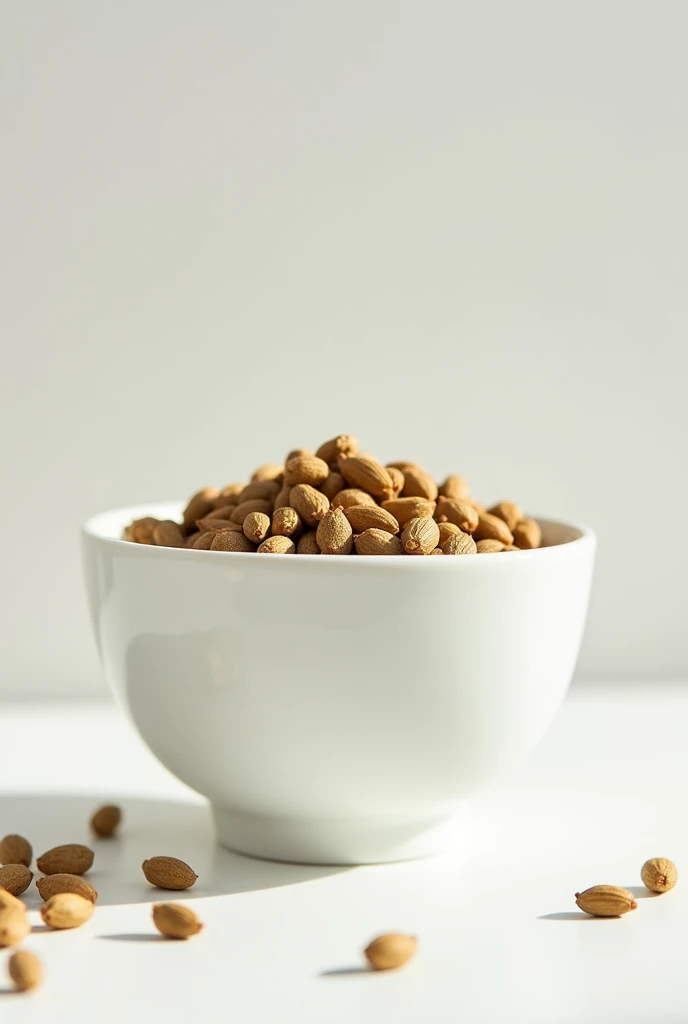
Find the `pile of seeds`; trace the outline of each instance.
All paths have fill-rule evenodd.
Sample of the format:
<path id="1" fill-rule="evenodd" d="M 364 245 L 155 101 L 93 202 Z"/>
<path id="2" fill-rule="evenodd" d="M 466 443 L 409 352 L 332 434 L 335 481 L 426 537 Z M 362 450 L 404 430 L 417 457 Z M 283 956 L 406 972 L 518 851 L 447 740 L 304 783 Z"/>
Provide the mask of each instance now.
<path id="1" fill-rule="evenodd" d="M 303 448 L 289 452 L 283 465 L 269 464 L 258 467 L 248 484 L 232 483 L 221 489 L 206 487 L 189 499 L 181 523 L 149 517 L 137 519 L 125 529 L 124 539 L 143 544 L 228 552 L 255 552 L 268 554 L 389 555 L 462 555 L 538 548 L 541 543 L 541 527 L 514 502 L 501 501 L 489 508 L 472 498 L 465 478 L 452 474 L 439 484 L 415 462 L 401 461 L 383 465 L 358 449 L 358 442 L 350 435 L 340 435 L 322 444 L 314 453 Z"/>

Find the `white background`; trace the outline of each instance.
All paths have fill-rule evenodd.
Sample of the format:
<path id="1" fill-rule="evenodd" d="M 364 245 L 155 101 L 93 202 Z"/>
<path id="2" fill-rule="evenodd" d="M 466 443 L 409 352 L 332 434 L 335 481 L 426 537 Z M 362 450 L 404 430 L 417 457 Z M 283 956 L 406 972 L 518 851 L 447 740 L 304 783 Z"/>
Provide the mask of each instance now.
<path id="1" fill-rule="evenodd" d="M 354 432 L 381 458 L 414 457 L 438 474 L 459 470 L 485 499 L 516 497 L 532 511 L 587 521 L 600 533 L 599 563 L 580 674 L 677 676 L 688 671 L 684 594 L 688 575 L 686 452 L 688 149 L 687 5 L 680 0 L 423 0 L 259 0 L 239 2 L 8 0 L 0 6 L 0 256 L 1 324 L 0 689 L 7 694 L 91 693 L 103 687 L 82 600 L 77 527 L 86 516 L 109 506 L 181 496 L 208 482 L 223 484 L 298 445 L 312 447 L 334 432 Z"/>

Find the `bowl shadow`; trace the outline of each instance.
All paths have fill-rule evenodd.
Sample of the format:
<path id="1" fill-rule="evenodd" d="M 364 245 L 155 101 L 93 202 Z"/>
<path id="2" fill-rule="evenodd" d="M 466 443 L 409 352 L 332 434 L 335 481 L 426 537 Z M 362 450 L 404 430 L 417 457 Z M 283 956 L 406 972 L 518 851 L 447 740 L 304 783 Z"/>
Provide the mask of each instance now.
<path id="1" fill-rule="evenodd" d="M 34 879 L 21 898 L 31 910 L 43 903 L 34 882 L 41 874 L 35 866 L 35 858 L 54 846 L 69 843 L 83 843 L 95 851 L 94 865 L 85 877 L 99 893 L 98 906 L 119 905 L 231 895 L 311 882 L 345 871 L 347 867 L 301 865 L 255 859 L 225 850 L 216 843 L 209 806 L 203 803 L 128 797 L 117 800 L 123 811 L 123 819 L 117 836 L 108 840 L 93 837 L 88 825 L 91 814 L 101 804 L 114 801 L 101 795 L 31 794 L 12 793 L 0 795 L 1 834 L 18 833 L 31 841 L 34 853 Z M 174 856 L 188 863 L 199 876 L 193 887 L 182 891 L 163 890 L 150 885 L 142 874 L 142 861 L 156 855 Z"/>

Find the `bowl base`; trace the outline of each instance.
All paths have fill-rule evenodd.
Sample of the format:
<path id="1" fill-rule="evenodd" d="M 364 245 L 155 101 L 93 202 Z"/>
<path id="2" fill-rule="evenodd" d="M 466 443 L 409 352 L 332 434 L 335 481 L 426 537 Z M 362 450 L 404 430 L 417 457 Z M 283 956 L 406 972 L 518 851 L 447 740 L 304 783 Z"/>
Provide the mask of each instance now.
<path id="1" fill-rule="evenodd" d="M 316 865 L 356 865 L 394 862 L 430 856 L 440 851 L 450 842 L 455 819 L 438 818 L 386 821 L 382 819 L 357 819 L 306 820 L 260 816 L 212 805 L 218 843 L 232 851 L 262 859 Z"/>

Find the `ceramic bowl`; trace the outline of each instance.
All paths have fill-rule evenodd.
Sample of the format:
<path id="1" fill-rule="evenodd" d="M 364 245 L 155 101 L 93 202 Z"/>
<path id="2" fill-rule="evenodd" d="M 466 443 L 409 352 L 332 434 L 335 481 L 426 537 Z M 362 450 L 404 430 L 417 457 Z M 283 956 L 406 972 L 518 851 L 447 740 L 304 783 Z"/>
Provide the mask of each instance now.
<path id="1" fill-rule="evenodd" d="M 451 557 L 267 556 L 145 546 L 119 540 L 125 524 L 144 515 L 178 519 L 180 504 L 159 504 L 118 509 L 93 517 L 83 527 L 84 568 L 92 619 L 105 674 L 149 748 L 172 773 L 211 801 L 220 844 L 250 855 L 297 862 L 347 864 L 398 860 L 437 850 L 463 802 L 506 774 L 532 750 L 555 716 L 573 675 L 586 615 L 595 551 L 595 537 L 588 528 L 540 519 L 545 547 L 532 551 Z"/>

